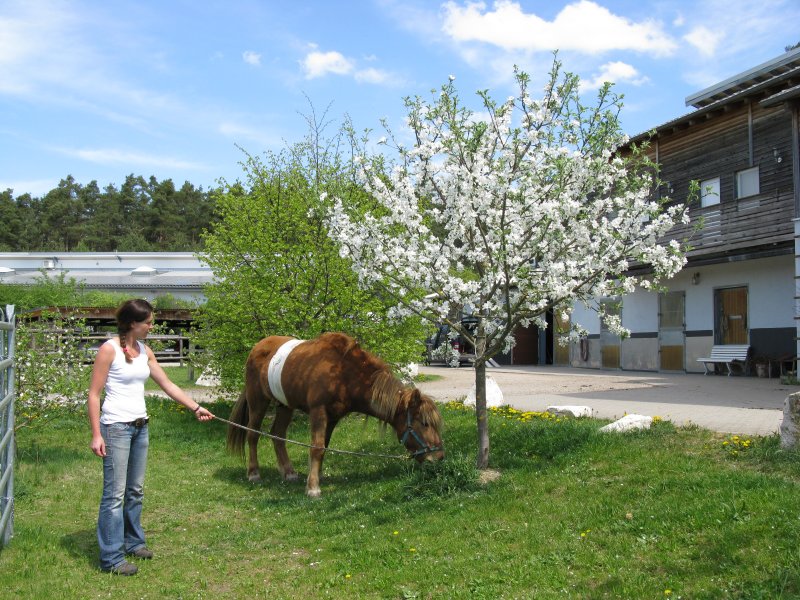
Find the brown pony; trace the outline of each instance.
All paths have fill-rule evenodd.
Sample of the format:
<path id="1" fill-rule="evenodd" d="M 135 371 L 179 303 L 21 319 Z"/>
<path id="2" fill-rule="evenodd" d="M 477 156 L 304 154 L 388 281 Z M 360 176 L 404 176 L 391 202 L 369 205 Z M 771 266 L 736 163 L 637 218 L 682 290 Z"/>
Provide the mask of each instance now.
<path id="1" fill-rule="evenodd" d="M 300 343 L 286 356 L 280 354 L 276 362 L 283 360 L 283 368 L 278 379 L 287 403 L 281 403 L 271 388 L 268 375 L 270 362 L 280 347 L 293 338 L 281 336 L 266 337 L 254 346 L 247 359 L 245 388 L 232 410 L 230 421 L 259 431 L 270 403 L 275 401 L 276 413 L 270 433 L 284 439 L 294 410 L 299 409 L 309 415 L 312 445 L 306 491 L 308 497 L 318 497 L 321 493 L 319 485 L 323 457 L 336 424 L 347 414 L 355 412 L 373 416 L 393 427 L 399 439 L 418 462 L 442 459 L 444 455 L 440 436 L 441 418 L 434 401 L 414 388 L 407 387 L 394 377 L 385 363 L 361 348 L 355 340 L 341 333 L 326 333 L 316 339 Z M 243 454 L 245 437 L 249 447 L 248 476 L 251 481 L 260 481 L 257 447 L 260 435 L 229 424 L 227 438 L 228 449 Z M 298 478 L 286 451 L 285 442 L 272 439 L 280 473 L 287 482 Z"/>

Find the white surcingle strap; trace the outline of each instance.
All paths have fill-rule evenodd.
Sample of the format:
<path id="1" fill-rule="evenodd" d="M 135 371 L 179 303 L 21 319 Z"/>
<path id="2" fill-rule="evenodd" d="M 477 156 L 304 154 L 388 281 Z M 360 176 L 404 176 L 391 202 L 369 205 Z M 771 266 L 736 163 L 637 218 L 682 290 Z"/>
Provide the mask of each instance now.
<path id="1" fill-rule="evenodd" d="M 303 340 L 291 339 L 286 342 L 279 347 L 271 359 L 268 366 L 268 382 L 271 394 L 283 405 L 287 405 L 287 400 L 283 390 L 281 378 L 283 367 L 288 356 L 295 347 L 303 342 Z"/>

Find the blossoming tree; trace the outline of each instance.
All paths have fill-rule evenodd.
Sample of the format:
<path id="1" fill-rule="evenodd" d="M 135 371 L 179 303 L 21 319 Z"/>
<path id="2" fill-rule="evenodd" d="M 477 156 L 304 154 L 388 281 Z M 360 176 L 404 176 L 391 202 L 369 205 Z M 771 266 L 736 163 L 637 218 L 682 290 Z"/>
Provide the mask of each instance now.
<path id="1" fill-rule="evenodd" d="M 529 91 L 530 77 L 515 69 L 516 94 L 500 103 L 480 91 L 481 112 L 473 112 L 461 103 L 452 76 L 433 99 L 406 98 L 407 122 L 413 142 L 406 146 L 388 129 L 381 143 L 394 152 L 390 161 L 385 154 L 370 154 L 368 136 L 355 141 L 360 182 L 371 194 L 378 207 L 367 215 L 351 213 L 338 199 L 330 216 L 330 230 L 365 285 L 380 285 L 396 302 L 390 316 L 419 315 L 432 322 L 449 323 L 453 335 L 462 335 L 475 346 L 476 403 L 479 469 L 488 467 L 489 441 L 486 406 L 486 363 L 492 357 L 513 348 L 515 327 L 533 324 L 546 328 L 545 314 L 552 309 L 567 317 L 577 301 L 602 311 L 593 299 L 631 293 L 637 285 L 648 288 L 675 274 L 685 262 L 678 241 L 662 242 L 669 229 L 688 218 L 684 207 L 655 196 L 656 170 L 640 148 L 629 146 L 618 121 L 622 102 L 606 84 L 590 107 L 579 96 L 579 81 L 555 60 L 542 96 L 534 98 Z M 475 330 L 463 328 L 459 317 L 466 312 L 479 318 Z M 618 316 L 600 314 L 612 330 L 625 334 Z M 586 331 L 575 322 L 564 335 L 575 339 Z M 631 271 L 634 265 L 647 265 L 647 269 Z"/>

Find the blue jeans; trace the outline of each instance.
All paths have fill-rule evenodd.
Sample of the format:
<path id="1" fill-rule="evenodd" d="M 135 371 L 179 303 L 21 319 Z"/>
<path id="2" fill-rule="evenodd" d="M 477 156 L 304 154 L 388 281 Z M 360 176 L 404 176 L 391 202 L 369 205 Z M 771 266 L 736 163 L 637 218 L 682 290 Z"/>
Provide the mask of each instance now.
<path id="1" fill-rule="evenodd" d="M 103 491 L 99 509 L 97 535 L 100 551 L 100 568 L 106 570 L 115 568 L 125 560 L 125 555 L 145 545 L 145 538 L 141 523 L 143 487 L 149 441 L 148 426 L 138 427 L 122 423 L 114 423 L 106 425 L 100 423 L 100 429 L 106 445 L 106 455 L 103 459 Z"/>

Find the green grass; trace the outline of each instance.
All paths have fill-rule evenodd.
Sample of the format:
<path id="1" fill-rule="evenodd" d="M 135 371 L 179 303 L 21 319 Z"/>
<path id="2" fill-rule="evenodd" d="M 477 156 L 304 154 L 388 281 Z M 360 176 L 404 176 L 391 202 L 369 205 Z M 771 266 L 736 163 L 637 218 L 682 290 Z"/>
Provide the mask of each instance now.
<path id="1" fill-rule="evenodd" d="M 190 370 L 188 366 L 164 366 L 162 367 L 169 378 L 180 387 L 184 389 L 190 389 L 198 387 L 195 382 L 200 375 L 199 369 L 194 368 L 194 378 L 189 378 Z M 145 383 L 145 391 L 151 391 L 160 390 L 160 388 L 152 379 L 148 378 Z"/>
<path id="2" fill-rule="evenodd" d="M 151 441 L 143 522 L 156 559 L 139 563 L 139 576 L 124 579 L 99 573 L 94 529 L 101 487 L 101 462 L 91 454 L 85 420 L 70 416 L 43 428 L 18 432 L 15 538 L 0 554 L 0 596 L 11 598 L 320 598 L 775 598 L 798 598 L 800 589 L 800 453 L 780 450 L 777 436 L 745 441 L 660 422 L 651 431 L 622 435 L 597 433 L 600 422 L 586 419 L 559 420 L 501 410 L 491 415 L 492 467 L 501 473 L 496 482 L 481 483 L 473 466 L 475 438 L 474 413 L 452 404 L 444 408 L 446 461 L 425 469 L 406 461 L 328 455 L 320 500 L 306 499 L 303 482 L 281 483 L 269 443 L 260 445 L 264 484 L 248 483 L 242 459 L 225 453 L 225 428 L 218 423 L 199 424 L 174 403 L 150 399 Z M 381 435 L 374 422 L 351 417 L 337 427 L 332 447 L 396 454 L 401 449 L 391 434 Z M 300 473 L 306 473 L 307 451 L 294 445 L 289 451 Z M 301 417 L 293 424 L 289 436 L 307 442 L 307 421 Z M 225 418 L 230 406 L 216 403 L 211 409 Z"/>
<path id="3" fill-rule="evenodd" d="M 417 383 L 438 381 L 443 379 L 443 376 L 434 374 L 418 374 L 413 377 L 413 381 Z"/>

